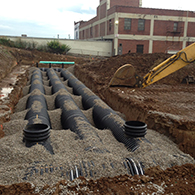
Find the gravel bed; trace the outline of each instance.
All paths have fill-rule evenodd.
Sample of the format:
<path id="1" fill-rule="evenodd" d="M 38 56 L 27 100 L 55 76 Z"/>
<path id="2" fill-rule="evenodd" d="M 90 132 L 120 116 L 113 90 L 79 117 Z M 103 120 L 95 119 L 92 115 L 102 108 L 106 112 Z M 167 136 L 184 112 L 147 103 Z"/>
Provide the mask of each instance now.
<path id="1" fill-rule="evenodd" d="M 26 108 L 26 103 L 28 99 L 28 97 L 31 95 L 29 94 L 21 98 L 15 108 L 15 112 L 20 112 L 25 110 Z"/>
<path id="2" fill-rule="evenodd" d="M 52 95 L 47 93 L 45 96 L 48 106 L 48 112 L 52 126 L 50 139 L 48 140 L 48 144 L 53 147 L 54 155 L 49 152 L 47 147 L 40 144 L 36 144 L 30 148 L 26 147 L 23 141 L 23 131 L 28 121 L 23 120 L 27 112 L 25 103 L 30 95 L 28 94 L 21 98 L 16 107 L 16 111 L 11 117 L 11 121 L 3 124 L 6 137 L 0 139 L 0 184 L 12 184 L 18 182 L 30 182 L 42 188 L 46 184 L 51 185 L 56 183 L 62 179 L 70 180 L 70 174 L 71 170 L 75 171 L 76 167 L 81 169 L 85 177 L 94 179 L 102 177 L 110 177 L 123 174 L 127 174 L 127 171 L 123 164 L 125 158 L 129 157 L 142 163 L 145 169 L 157 165 L 164 169 L 176 165 L 181 165 L 187 163 L 195 163 L 193 158 L 189 155 L 184 153 L 178 149 L 177 145 L 166 137 L 152 130 L 147 131 L 146 139 L 140 139 L 139 147 L 134 153 L 127 150 L 123 143 L 119 143 L 108 129 L 100 130 L 95 127 L 92 116 L 93 107 L 88 110 L 82 110 L 81 96 L 75 96 L 69 92 L 76 104 L 82 111 L 90 123 L 82 122 L 79 119 L 75 121 L 84 134 L 84 139 L 80 139 L 77 134 L 68 129 L 69 130 L 63 130 L 61 124 L 61 109 L 55 109 L 54 102 L 56 95 L 62 91 Z M 30 94 L 41 94 L 39 90 L 35 90 Z M 117 122 L 121 123 L 123 119 L 117 118 Z M 67 82 L 63 82 L 66 87 Z M 68 68 L 72 71 L 73 71 L 73 68 Z M 101 102 L 97 101 L 97 105 Z"/>
<path id="3" fill-rule="evenodd" d="M 53 87 L 49 86 L 44 85 L 45 93 L 45 95 L 52 95 L 52 88 Z"/>
<path id="4" fill-rule="evenodd" d="M 43 84 L 46 86 L 49 86 L 49 80 L 43 80 Z M 46 79 L 46 78 L 45 77 L 45 79 Z"/>

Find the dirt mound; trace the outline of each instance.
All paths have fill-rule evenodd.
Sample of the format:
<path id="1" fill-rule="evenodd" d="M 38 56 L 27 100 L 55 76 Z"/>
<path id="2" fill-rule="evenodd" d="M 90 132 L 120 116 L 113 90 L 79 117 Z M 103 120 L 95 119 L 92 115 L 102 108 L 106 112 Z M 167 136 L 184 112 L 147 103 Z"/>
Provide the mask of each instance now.
<path id="1" fill-rule="evenodd" d="M 90 61 L 91 60 L 82 57 L 78 57 L 67 55 L 59 54 L 55 54 L 41 51 L 33 50 L 26 50 L 22 49 L 10 48 L 10 49 L 12 53 L 20 64 L 25 65 L 34 65 L 37 63 L 35 62 L 44 61 L 73 61 L 78 64 L 83 64 L 84 62 L 86 63 Z"/>
<path id="2" fill-rule="evenodd" d="M 0 46 L 0 80 L 6 77 L 6 76 L 13 68 L 13 67 L 17 65 L 17 62 L 15 58 L 12 54 L 6 47 Z"/>
<path id="3" fill-rule="evenodd" d="M 0 70 L 1 72 L 1 68 L 4 67 L 2 70 L 6 69 L 14 63 L 14 65 L 18 64 L 19 65 L 28 65 L 35 66 L 37 62 L 42 61 L 73 61 L 77 64 L 90 63 L 88 62 L 92 61 L 92 57 L 88 56 L 82 57 L 83 56 L 78 57 L 71 55 L 56 54 L 52 53 L 35 50 L 29 50 L 14 48 L 12 48 L 4 46 L 0 46 Z M 44 65 L 47 66 L 48 68 L 48 65 Z M 11 70 L 7 71 L 10 72 Z M 1 80 L 1 76 L 0 78 Z"/>
<path id="4" fill-rule="evenodd" d="M 16 194 L 14 195 L 25 194 L 29 195 L 32 194 L 51 194 L 55 195 L 60 194 L 73 194 L 75 193 L 80 195 L 83 194 L 119 194 L 121 195 L 130 194 L 134 195 L 139 194 L 183 194 L 188 195 L 195 194 L 195 183 L 194 179 L 195 175 L 195 165 L 187 164 L 186 165 L 169 168 L 164 171 L 157 167 L 151 168 L 146 171 L 146 176 L 134 176 L 134 177 L 127 175 L 112 177 L 105 177 L 95 180 L 88 180 L 83 177 L 80 177 L 72 182 L 64 180 L 59 181 L 59 182 L 52 186 L 47 185 L 42 188 L 38 188 L 32 184 L 28 183 L 22 183 L 4 186 L 0 185 L 0 194 L 4 195 L 9 194 Z"/>
<path id="5" fill-rule="evenodd" d="M 137 54 L 129 53 L 131 54 L 126 54 L 119 56 L 115 56 L 105 60 L 99 61 L 94 62 L 86 65 L 82 68 L 88 71 L 90 71 L 90 73 L 95 75 L 96 80 L 98 84 L 105 84 L 107 85 L 111 79 L 118 68 L 125 64 L 130 64 L 134 66 L 137 74 L 140 76 L 143 76 L 151 70 L 151 69 L 159 64 L 171 56 L 170 54 L 159 53 L 149 54 Z M 182 79 L 188 75 L 193 76 L 195 77 L 195 68 L 194 64 L 191 64 L 172 74 L 158 82 L 158 84 L 163 84 L 161 83 L 168 84 L 181 83 Z"/>

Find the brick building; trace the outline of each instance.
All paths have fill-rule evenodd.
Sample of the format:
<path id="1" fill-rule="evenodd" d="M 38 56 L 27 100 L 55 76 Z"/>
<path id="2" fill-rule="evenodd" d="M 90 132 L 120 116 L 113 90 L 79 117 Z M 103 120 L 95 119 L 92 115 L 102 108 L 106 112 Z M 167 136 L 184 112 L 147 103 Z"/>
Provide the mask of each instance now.
<path id="1" fill-rule="evenodd" d="M 175 53 L 195 41 L 195 13 L 191 11 L 161 9 L 145 8 L 141 7 L 141 0 L 100 0 L 100 4 L 97 8 L 97 16 L 88 21 L 79 21 L 79 39 L 90 40 L 90 39 L 103 40 L 109 40 L 113 41 L 113 55 L 122 54 L 129 52 L 150 53 L 162 52 Z"/>

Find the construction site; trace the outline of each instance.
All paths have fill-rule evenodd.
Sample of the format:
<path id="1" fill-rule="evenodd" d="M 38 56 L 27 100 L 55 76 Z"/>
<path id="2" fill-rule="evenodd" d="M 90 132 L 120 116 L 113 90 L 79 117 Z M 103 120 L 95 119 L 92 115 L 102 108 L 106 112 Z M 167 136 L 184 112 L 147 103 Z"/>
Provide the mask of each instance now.
<path id="1" fill-rule="evenodd" d="M 170 57 L 170 54 L 160 53 L 146 54 L 130 53 L 109 57 L 69 54 L 65 55 L 0 46 L 0 85 L 1 91 L 0 98 L 0 194 L 107 194 L 195 194 L 195 104 L 195 68 L 193 60 L 185 66 L 162 79 L 143 88 L 139 87 L 121 86 L 110 86 L 110 82 L 119 68 L 126 64 L 130 64 L 134 66 L 136 73 L 143 78 L 149 71 Z M 133 136 L 128 136 L 126 128 L 132 125 L 145 127 L 138 133 L 133 128 Z M 40 61 L 61 62 L 74 62 L 74 64 L 41 64 Z"/>

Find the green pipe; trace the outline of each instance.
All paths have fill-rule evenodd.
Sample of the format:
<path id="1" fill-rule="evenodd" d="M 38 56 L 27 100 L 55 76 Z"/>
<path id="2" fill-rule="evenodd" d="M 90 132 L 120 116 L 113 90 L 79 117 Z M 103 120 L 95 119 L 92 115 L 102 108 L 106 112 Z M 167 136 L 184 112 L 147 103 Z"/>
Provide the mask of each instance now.
<path id="1" fill-rule="evenodd" d="M 43 64 L 75 64 L 75 62 L 67 62 L 53 61 L 41 61 L 38 63 Z"/>

